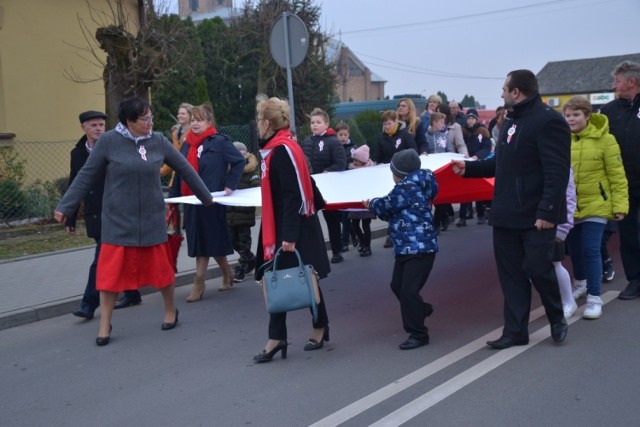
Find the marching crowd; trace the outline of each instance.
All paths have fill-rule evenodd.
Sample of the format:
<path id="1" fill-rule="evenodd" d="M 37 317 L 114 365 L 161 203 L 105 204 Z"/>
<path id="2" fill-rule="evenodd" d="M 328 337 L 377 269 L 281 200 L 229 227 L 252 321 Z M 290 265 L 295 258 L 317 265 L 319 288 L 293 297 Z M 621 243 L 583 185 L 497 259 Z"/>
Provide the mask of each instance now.
<path id="1" fill-rule="evenodd" d="M 219 291 L 227 291 L 253 273 L 258 281 L 264 272 L 260 269 L 281 247 L 283 254 L 282 268 L 297 264 L 295 252 L 323 278 L 330 274 L 331 265 L 345 261 L 341 254 L 353 245 L 362 257 L 372 256 L 370 221 L 377 217 L 389 223 L 385 247 L 392 247 L 395 261 L 390 281 L 391 290 L 400 303 L 403 327 L 409 338 L 398 346 L 404 350 L 419 348 L 430 342 L 425 320 L 434 310 L 420 295 L 435 261 L 438 236 L 453 224 L 463 229 L 474 215 L 472 203 L 461 203 L 456 223 L 452 204 L 437 204 L 438 182 L 431 171 L 421 169 L 419 155 L 460 152 L 466 160 L 452 162 L 453 172 L 464 177 L 495 177 L 494 199 L 475 201 L 476 223 L 492 225 L 495 262 L 505 301 L 503 335 L 487 345 L 497 349 L 527 344 L 532 284 L 540 294 L 555 342 L 562 342 L 568 333 L 567 319 L 576 313 L 578 298 L 587 297 L 583 318 L 596 319 L 602 315 L 601 282 L 614 279 L 613 263 L 607 251 L 608 238 L 619 229 L 622 264 L 629 285 L 618 296 L 622 299 L 640 298 L 640 240 L 638 232 L 638 205 L 640 201 L 640 153 L 635 146 L 640 142 L 640 64 L 624 61 L 612 71 L 617 98 L 597 112 L 584 97 L 573 97 L 557 112 L 542 102 L 534 73 L 519 69 L 507 74 L 502 95 L 505 102 L 488 125 L 481 123 L 474 107 L 464 111 L 457 102 L 443 103 L 439 95 L 430 95 L 424 112 L 419 113 L 410 98 L 398 99 L 397 109 L 381 112 L 381 131 L 372 157 L 369 145 L 356 146 L 350 139 L 349 126 L 341 121 L 332 129 L 327 112 L 315 108 L 310 115 L 310 135 L 300 142 L 290 129 L 290 112 L 286 100 L 258 96 L 256 111 L 260 153 L 251 153 L 244 144 L 217 132 L 212 106 L 180 104 L 171 142 L 153 130 L 152 108 L 144 99 L 134 98 L 121 101 L 117 127 L 105 132 L 105 113 L 87 110 L 78 117 L 84 134 L 71 153 L 70 185 L 54 215 L 73 234 L 79 205 L 83 202 L 88 235 L 96 240 L 96 250 L 81 306 L 72 314 L 90 320 L 100 306 L 100 324 L 96 345 L 109 344 L 113 310 L 141 303 L 139 287 L 150 285 L 159 288 L 165 303 L 162 330 L 176 328 L 180 315 L 173 298 L 174 262 L 167 248 L 165 208 L 159 175 L 169 177 L 170 196 L 195 195 L 203 204 L 183 206 L 188 256 L 195 258 L 195 278 L 187 303 L 203 300 L 209 258 L 213 257 L 223 274 Z M 395 185 L 391 193 L 362 202 L 361 210 L 329 211 L 311 175 L 366 167 L 388 163 Z M 261 186 L 262 208 L 259 239 L 254 249 L 250 230 L 256 223 L 256 208 L 228 207 L 212 202 L 211 192 L 225 191 Z M 284 359 L 287 354 L 286 312 L 270 314 L 267 343 L 254 360 L 257 364 L 270 361 L 279 351 Z M 329 338 L 329 321 L 322 292 L 305 351 L 318 350 Z M 322 210 L 327 227 L 332 256 L 327 254 L 317 212 Z M 234 271 L 226 258 L 235 250 L 241 255 Z M 561 263 L 568 252 L 571 262 L 571 275 Z"/>

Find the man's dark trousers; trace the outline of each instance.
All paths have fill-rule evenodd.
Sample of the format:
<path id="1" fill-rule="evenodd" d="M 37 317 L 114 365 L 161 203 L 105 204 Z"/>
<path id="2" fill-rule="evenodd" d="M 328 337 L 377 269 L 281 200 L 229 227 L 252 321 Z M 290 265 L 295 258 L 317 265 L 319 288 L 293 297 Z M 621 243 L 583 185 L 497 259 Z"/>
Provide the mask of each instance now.
<path id="1" fill-rule="evenodd" d="M 94 258 L 89 270 L 89 274 L 81 304 L 81 307 L 94 311 L 99 307 L 100 300 L 99 299 L 99 293 L 96 289 L 96 275 L 97 265 L 101 247 L 101 240 L 96 237 L 96 245 Z"/>
<path id="2" fill-rule="evenodd" d="M 552 260 L 556 232 L 556 228 L 538 230 L 534 228 L 528 229 L 511 229 L 499 227 L 493 227 L 494 253 L 500 282 L 504 298 L 504 325 L 503 336 L 518 340 L 528 340 L 529 336 L 528 327 L 531 304 L 531 283 L 535 287 L 539 294 L 547 316 L 551 325 L 562 321 L 564 317 L 558 282 Z"/>

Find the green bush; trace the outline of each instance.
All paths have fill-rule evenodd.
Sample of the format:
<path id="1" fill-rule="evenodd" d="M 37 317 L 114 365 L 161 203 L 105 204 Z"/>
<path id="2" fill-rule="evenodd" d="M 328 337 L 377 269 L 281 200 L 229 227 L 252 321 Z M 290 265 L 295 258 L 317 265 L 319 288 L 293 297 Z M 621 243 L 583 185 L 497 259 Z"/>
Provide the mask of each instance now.
<path id="1" fill-rule="evenodd" d="M 19 186 L 21 185 L 26 172 L 25 169 L 26 160 L 21 160 L 13 147 L 0 147 L 0 181 L 13 180 Z"/>
<path id="2" fill-rule="evenodd" d="M 382 125 L 381 113 L 373 110 L 366 110 L 368 111 L 363 111 L 358 114 L 354 117 L 354 120 L 359 123 L 363 123 L 376 122 L 380 124 L 380 129 Z"/>
<path id="3" fill-rule="evenodd" d="M 355 116 L 353 120 L 357 123 L 359 129 L 370 148 L 370 155 L 372 159 L 375 159 L 378 139 L 382 131 L 381 113 L 373 110 L 364 111 Z"/>
<path id="4" fill-rule="evenodd" d="M 353 119 L 349 119 L 347 123 L 349 127 L 350 138 L 357 148 L 362 145 L 367 144 L 366 138 L 365 137 L 360 130 L 357 122 Z"/>
<path id="5" fill-rule="evenodd" d="M 25 198 L 25 206 L 24 210 L 27 216 L 31 218 L 42 218 L 46 220 L 50 220 L 52 216 L 52 213 L 58 203 L 60 196 L 55 184 L 49 181 L 43 182 L 38 180 L 29 186 L 24 190 Z"/>
<path id="6" fill-rule="evenodd" d="M 55 180 L 53 184 L 57 191 L 58 198 L 61 198 L 65 193 L 68 188 L 69 176 L 65 176 L 67 177 L 62 177 Z"/>
<path id="7" fill-rule="evenodd" d="M 25 212 L 25 202 L 26 198 L 25 194 L 22 190 L 20 185 L 15 179 L 5 179 L 0 182 L 0 219 L 5 222 L 14 219 L 23 217 Z"/>

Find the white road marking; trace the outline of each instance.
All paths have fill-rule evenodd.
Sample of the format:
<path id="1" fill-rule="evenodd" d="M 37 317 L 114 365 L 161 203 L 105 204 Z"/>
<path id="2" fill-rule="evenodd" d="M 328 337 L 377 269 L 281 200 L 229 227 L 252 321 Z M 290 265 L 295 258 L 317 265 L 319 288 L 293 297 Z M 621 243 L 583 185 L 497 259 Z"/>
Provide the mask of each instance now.
<path id="1" fill-rule="evenodd" d="M 494 355 L 421 396 L 376 422 L 371 426 L 398 426 L 413 418 L 462 388 L 547 338 L 550 336 L 550 327 L 546 325 L 530 335 L 529 346 L 518 346 L 499 351 Z M 326 427 L 339 425 L 393 396 L 486 346 L 486 341 L 492 339 L 502 332 L 502 327 L 493 331 L 417 370 L 314 423 L 309 427 Z M 603 305 L 618 297 L 618 291 L 609 291 L 602 295 Z M 530 312 L 530 322 L 535 321 L 544 315 L 544 308 L 540 307 Z M 568 320 L 569 325 L 580 319 L 581 309 Z"/>

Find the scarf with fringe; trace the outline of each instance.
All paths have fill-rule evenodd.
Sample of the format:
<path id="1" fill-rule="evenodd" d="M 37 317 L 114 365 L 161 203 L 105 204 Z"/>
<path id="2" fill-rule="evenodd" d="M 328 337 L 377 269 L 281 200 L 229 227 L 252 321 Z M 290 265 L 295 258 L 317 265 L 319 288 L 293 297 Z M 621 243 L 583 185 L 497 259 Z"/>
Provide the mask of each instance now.
<path id="1" fill-rule="evenodd" d="M 261 188 L 262 198 L 262 240 L 264 259 L 271 260 L 275 254 L 276 246 L 276 232 L 270 176 L 270 167 L 271 155 L 272 150 L 280 146 L 284 146 L 294 166 L 302 200 L 302 203 L 299 209 L 299 213 L 308 217 L 315 213 L 313 189 L 306 159 L 302 150 L 298 143 L 291 138 L 291 132 L 287 129 L 281 129 L 272 138 L 268 140 L 264 148 L 260 151 L 263 158 L 261 167 L 262 171 Z"/>

